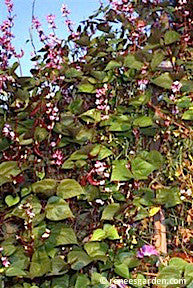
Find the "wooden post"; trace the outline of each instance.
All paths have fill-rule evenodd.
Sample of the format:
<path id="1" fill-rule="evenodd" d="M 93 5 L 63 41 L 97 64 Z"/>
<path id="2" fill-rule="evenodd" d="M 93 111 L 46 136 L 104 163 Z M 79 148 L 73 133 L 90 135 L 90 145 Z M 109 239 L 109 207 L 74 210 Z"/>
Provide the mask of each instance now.
<path id="1" fill-rule="evenodd" d="M 166 231 L 165 218 L 164 213 L 162 209 L 160 209 L 160 211 L 154 216 L 154 220 L 155 236 L 154 235 L 155 242 L 155 246 L 158 252 L 159 252 L 162 254 L 167 254 L 167 242 Z"/>

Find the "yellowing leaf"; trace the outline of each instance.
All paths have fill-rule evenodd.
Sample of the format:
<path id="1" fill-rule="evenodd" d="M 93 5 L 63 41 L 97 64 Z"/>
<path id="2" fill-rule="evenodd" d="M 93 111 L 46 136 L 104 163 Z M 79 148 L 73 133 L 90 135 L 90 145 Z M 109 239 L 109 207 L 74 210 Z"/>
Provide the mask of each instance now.
<path id="1" fill-rule="evenodd" d="M 151 217 L 155 215 L 160 211 L 160 207 L 152 207 L 149 211 L 149 216 Z"/>

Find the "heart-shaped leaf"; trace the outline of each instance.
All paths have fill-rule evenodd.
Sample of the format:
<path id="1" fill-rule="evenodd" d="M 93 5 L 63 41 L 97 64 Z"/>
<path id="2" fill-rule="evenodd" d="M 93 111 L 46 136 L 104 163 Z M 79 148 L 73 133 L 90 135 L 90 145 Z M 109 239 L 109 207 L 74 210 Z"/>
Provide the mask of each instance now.
<path id="1" fill-rule="evenodd" d="M 6 204 L 10 207 L 15 205 L 20 201 L 20 197 L 18 196 L 15 197 L 11 195 L 7 195 L 9 196 L 6 196 L 5 200 Z"/>

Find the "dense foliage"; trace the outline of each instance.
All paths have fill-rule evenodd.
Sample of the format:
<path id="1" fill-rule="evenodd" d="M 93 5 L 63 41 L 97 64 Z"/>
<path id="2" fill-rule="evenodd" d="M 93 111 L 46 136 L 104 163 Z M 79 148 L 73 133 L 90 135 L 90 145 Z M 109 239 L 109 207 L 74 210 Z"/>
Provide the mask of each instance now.
<path id="1" fill-rule="evenodd" d="M 89 287 L 130 287 L 123 284 L 109 284 L 111 279 L 141 279 L 142 284 L 133 284 L 134 287 L 146 287 L 143 282 L 146 278 L 155 276 L 166 279 L 185 277 L 188 288 L 193 286 L 192 224 L 193 158 L 193 88 L 192 7 L 191 0 L 180 0 L 176 4 L 166 1 L 137 0 L 133 1 L 111 1 L 107 7 L 101 6 L 97 12 L 79 26 L 74 33 L 65 5 L 62 10 L 71 34 L 67 40 L 59 40 L 55 33 L 54 15 L 48 15 L 48 21 L 54 32 L 46 37 L 37 18 L 33 18 L 33 26 L 38 32 L 44 47 L 34 55 L 35 66 L 31 71 L 32 77 L 19 77 L 16 72 L 18 64 L 8 65 L 10 55 L 20 57 L 10 45 L 10 23 L 1 25 L 0 49 L 2 62 L 0 76 L 1 109 L 0 114 L 0 168 L 1 264 L 1 287 L 25 288 L 36 287 L 46 288 Z M 157 247 L 154 241 L 156 237 L 155 227 L 156 220 L 166 227 L 167 252 Z M 6 0 L 9 12 L 12 10 L 12 3 Z"/>

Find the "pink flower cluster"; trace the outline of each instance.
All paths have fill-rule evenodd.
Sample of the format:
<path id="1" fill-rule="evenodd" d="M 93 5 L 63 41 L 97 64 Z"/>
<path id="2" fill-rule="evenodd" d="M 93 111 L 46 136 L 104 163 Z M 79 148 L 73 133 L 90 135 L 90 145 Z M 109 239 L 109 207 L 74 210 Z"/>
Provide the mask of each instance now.
<path id="1" fill-rule="evenodd" d="M 13 1 L 11 0 L 5 0 L 5 4 L 7 7 L 8 12 L 11 13 L 13 10 Z"/>
<path id="2" fill-rule="evenodd" d="M 1 257 L 1 259 L 3 266 L 7 268 L 8 267 L 10 266 L 10 262 L 9 262 L 7 257 Z"/>
<path id="3" fill-rule="evenodd" d="M 108 179 L 110 175 L 111 174 L 106 171 L 104 171 L 108 168 L 106 163 L 105 162 L 97 161 L 96 162 L 94 166 L 91 170 L 87 175 L 87 179 L 90 184 L 96 186 L 101 186 L 105 184 L 105 180 L 107 177 Z M 100 176 L 101 180 L 98 180 L 94 179 L 94 175 L 95 177 L 96 175 Z"/>
<path id="4" fill-rule="evenodd" d="M 95 167 L 94 169 L 96 173 L 100 176 L 107 178 L 109 178 L 110 174 L 107 172 L 104 171 L 107 169 L 107 164 L 105 162 L 97 161 L 96 162 L 94 166 Z"/>
<path id="5" fill-rule="evenodd" d="M 47 61 L 46 67 L 48 68 L 52 68 L 60 70 L 61 69 L 61 65 L 63 61 L 61 60 L 63 59 L 62 56 L 62 48 L 60 47 L 52 47 L 53 45 L 53 41 L 52 44 L 50 46 L 48 53 L 48 57 L 49 61 Z"/>
<path id="6" fill-rule="evenodd" d="M 58 165 L 58 166 L 62 165 L 63 161 L 63 157 L 64 158 L 61 150 L 58 149 L 56 150 L 55 151 L 52 156 L 52 157 L 54 160 L 53 159 L 52 164 Z"/>
<path id="7" fill-rule="evenodd" d="M 177 81 L 173 82 L 173 84 L 171 86 L 171 90 L 172 88 L 173 93 L 175 93 L 179 92 L 182 86 L 182 84 L 178 81 Z"/>
<path id="8" fill-rule="evenodd" d="M 47 40 L 47 37 L 44 33 L 42 28 L 42 24 L 40 22 L 37 17 L 33 17 L 32 22 L 32 27 L 34 27 L 37 31 L 41 42 L 45 42 L 43 41 Z"/>
<path id="9" fill-rule="evenodd" d="M 62 4 L 61 10 L 62 14 L 63 17 L 67 17 L 70 13 L 70 11 L 68 9 L 66 4 Z"/>
<path id="10" fill-rule="evenodd" d="M 144 91 L 145 91 L 146 88 L 148 83 L 149 83 L 149 80 L 145 79 L 140 79 L 142 80 L 138 80 L 138 82 L 139 90 Z"/>
<path id="11" fill-rule="evenodd" d="M 46 113 L 48 116 L 49 120 L 54 121 L 59 121 L 59 109 L 56 107 L 58 106 L 56 106 L 50 102 L 46 104 L 46 109 L 47 107 Z"/>
<path id="12" fill-rule="evenodd" d="M 32 23 L 35 28 L 36 29 L 40 31 L 42 25 L 41 24 L 37 17 L 33 17 L 32 22 Z"/>
<path id="13" fill-rule="evenodd" d="M 12 40 L 14 37 L 14 36 L 11 31 L 11 30 L 14 25 L 13 18 L 11 15 L 11 13 L 13 9 L 13 2 L 10 0 L 5 0 L 5 5 L 7 6 L 7 10 L 9 14 L 7 18 L 0 26 L 0 33 L 1 31 L 0 38 L 0 48 L 1 46 L 0 53 L 0 66 L 3 70 L 4 69 L 8 66 L 8 62 L 11 57 L 21 58 L 24 54 L 23 50 L 22 49 L 20 54 L 17 54 L 15 48 L 12 44 Z"/>
<path id="14" fill-rule="evenodd" d="M 96 94 L 96 98 L 97 98 L 95 102 L 96 106 L 97 104 L 97 109 L 102 111 L 105 112 L 106 115 L 103 115 L 102 119 L 108 118 L 108 114 L 110 109 L 110 106 L 108 104 L 107 94 L 108 88 L 106 84 L 103 88 L 101 88 L 97 89 Z"/>
<path id="15" fill-rule="evenodd" d="M 50 15 L 47 15 L 46 19 L 47 19 L 48 24 L 50 24 L 50 28 L 55 29 L 57 28 L 55 22 L 55 20 L 56 16 L 52 14 L 48 14 Z"/>
<path id="16" fill-rule="evenodd" d="M 24 221 L 24 227 L 27 231 L 29 227 L 29 226 L 32 222 L 34 217 L 35 217 L 35 213 L 33 212 L 33 208 L 31 204 L 30 203 L 27 203 L 19 205 L 19 207 L 17 207 L 21 210 L 24 210 L 27 217 L 27 220 Z M 18 239 L 18 236 L 15 238 Z"/>
<path id="17" fill-rule="evenodd" d="M 120 12 L 124 12 L 133 13 L 133 9 L 132 4 L 130 4 L 129 5 L 128 0 L 124 0 L 120 1 L 116 0 L 112 0 L 114 1 L 111 1 L 112 7 L 115 11 Z"/>
<path id="18" fill-rule="evenodd" d="M 62 4 L 61 10 L 62 14 L 62 17 L 66 18 L 64 23 L 65 23 L 67 27 L 69 32 L 71 33 L 72 39 L 75 39 L 76 40 L 79 35 L 74 32 L 74 27 L 73 29 L 74 24 L 68 17 L 70 13 L 70 10 L 68 9 L 66 4 Z"/>
<path id="19" fill-rule="evenodd" d="M 3 256 L 1 257 L 2 265 L 5 267 L 9 267 L 10 266 L 10 262 L 9 262 L 7 257 Z M 0 253 L 4 250 L 3 247 L 0 247 Z"/>
<path id="20" fill-rule="evenodd" d="M 16 135 L 15 136 L 15 132 L 11 129 L 13 128 L 8 124 L 5 124 L 3 128 L 2 132 L 5 136 L 6 137 L 11 138 L 9 139 L 14 140 Z"/>
<path id="21" fill-rule="evenodd" d="M 0 91 L 4 90 L 5 86 L 6 86 L 6 82 L 8 81 L 13 83 L 14 81 L 15 83 L 15 79 L 11 76 L 5 74 L 1 74 L 3 75 L 0 75 Z"/>

